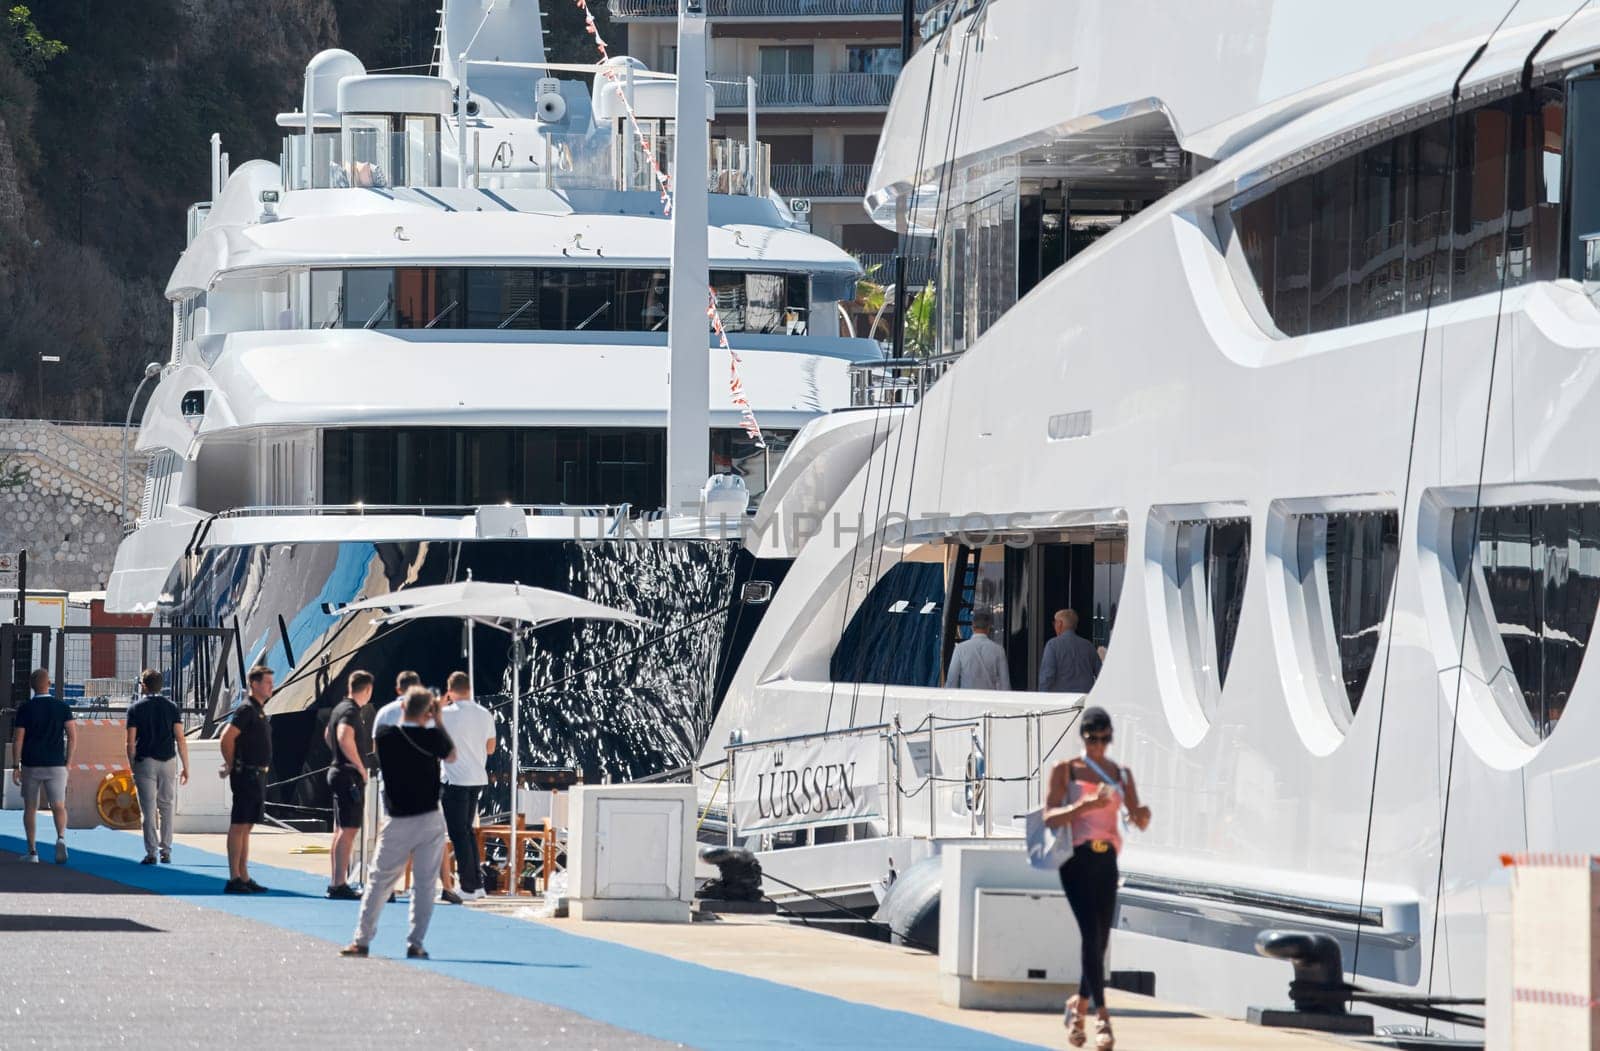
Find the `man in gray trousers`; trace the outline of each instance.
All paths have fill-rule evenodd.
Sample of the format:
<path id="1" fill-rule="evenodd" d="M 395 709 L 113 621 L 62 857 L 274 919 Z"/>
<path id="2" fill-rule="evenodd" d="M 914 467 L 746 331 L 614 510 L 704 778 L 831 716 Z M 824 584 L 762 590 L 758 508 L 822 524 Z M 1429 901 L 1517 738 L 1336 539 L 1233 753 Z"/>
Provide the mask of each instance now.
<path id="1" fill-rule="evenodd" d="M 164 864 L 171 862 L 175 797 L 177 784 L 187 784 L 189 775 L 189 756 L 179 708 L 162 694 L 163 678 L 159 670 L 145 669 L 139 676 L 141 695 L 128 709 L 126 727 L 126 748 L 142 812 L 145 855 L 141 864 L 156 865 L 159 848 L 159 861 Z M 182 760 L 181 772 L 177 760 L 180 755 Z"/>
<path id="2" fill-rule="evenodd" d="M 411 687 L 404 697 L 402 721 L 397 725 L 379 725 L 374 739 L 389 819 L 380 832 L 373 870 L 364 889 L 354 941 L 340 951 L 343 956 L 366 957 L 375 934 L 380 911 L 410 862 L 414 881 L 409 908 L 410 925 L 406 956 L 410 959 L 427 959 L 424 941 L 433 912 L 447 831 L 440 803 L 441 786 L 440 763 L 455 760 L 455 749 L 439 718 L 439 702 L 426 687 Z"/>

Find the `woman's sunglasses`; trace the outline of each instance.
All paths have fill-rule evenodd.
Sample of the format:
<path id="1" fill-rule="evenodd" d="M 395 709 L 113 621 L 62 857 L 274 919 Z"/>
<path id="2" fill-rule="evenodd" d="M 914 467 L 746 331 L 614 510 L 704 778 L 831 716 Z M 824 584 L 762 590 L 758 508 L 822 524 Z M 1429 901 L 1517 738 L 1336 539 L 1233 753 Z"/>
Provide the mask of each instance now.
<path id="1" fill-rule="evenodd" d="M 1112 733 L 1104 733 L 1102 734 L 1087 734 L 1083 735 L 1083 740 L 1088 743 L 1095 744 L 1109 744 L 1113 739 Z"/>

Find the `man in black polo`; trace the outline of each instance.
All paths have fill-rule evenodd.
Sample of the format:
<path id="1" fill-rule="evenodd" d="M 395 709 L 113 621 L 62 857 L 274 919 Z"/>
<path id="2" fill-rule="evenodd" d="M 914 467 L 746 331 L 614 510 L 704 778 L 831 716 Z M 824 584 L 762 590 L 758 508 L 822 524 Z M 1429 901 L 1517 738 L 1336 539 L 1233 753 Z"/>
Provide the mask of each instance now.
<path id="1" fill-rule="evenodd" d="M 339 900 L 360 900 L 360 895 L 348 883 L 349 867 L 354 841 L 362 827 L 365 791 L 368 775 L 366 760 L 373 746 L 362 711 L 372 698 L 374 679 L 371 673 L 359 670 L 348 676 L 347 698 L 334 707 L 329 718 L 326 739 L 332 755 L 327 777 L 335 814 L 335 828 L 330 852 L 332 871 L 326 897 Z"/>
<path id="2" fill-rule="evenodd" d="M 171 700 L 162 695 L 163 676 L 155 669 L 145 669 L 140 676 L 141 697 L 128 708 L 126 728 L 126 748 L 142 812 L 145 855 L 141 863 L 147 865 L 156 864 L 158 848 L 160 863 L 171 863 L 174 804 L 177 784 L 188 784 L 189 758 L 179 710 Z M 180 754 L 183 759 L 180 773 L 176 758 Z"/>
<path id="3" fill-rule="evenodd" d="M 248 872 L 250 834 L 254 824 L 262 820 L 264 813 L 266 778 L 272 755 L 269 721 L 263 710 L 274 689 L 273 672 L 269 667 L 258 665 L 247 674 L 248 695 L 234 710 L 220 740 L 223 761 L 220 776 L 228 778 L 232 795 L 232 807 L 227 842 L 230 877 L 224 889 L 224 893 L 237 894 L 264 893 L 266 888 L 252 879 Z"/>
<path id="4" fill-rule="evenodd" d="M 25 861 L 37 863 L 36 829 L 39 800 L 42 794 L 52 812 L 57 834 L 54 857 L 57 864 L 65 864 L 69 857 L 65 837 L 68 821 L 66 803 L 68 772 L 76 745 L 76 730 L 71 709 L 65 702 L 51 694 L 51 680 L 48 670 L 36 669 L 29 678 L 33 695 L 17 709 L 14 721 L 14 751 L 16 766 L 13 771 L 13 780 L 22 786 L 24 801 L 24 824 L 27 846 Z"/>

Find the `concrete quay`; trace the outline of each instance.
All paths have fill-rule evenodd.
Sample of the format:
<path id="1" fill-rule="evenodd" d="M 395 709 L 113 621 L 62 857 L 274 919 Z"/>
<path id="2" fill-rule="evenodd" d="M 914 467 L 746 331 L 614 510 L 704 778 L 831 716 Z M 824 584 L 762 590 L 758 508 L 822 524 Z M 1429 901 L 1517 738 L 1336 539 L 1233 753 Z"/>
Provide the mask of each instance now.
<path id="1" fill-rule="evenodd" d="M 301 852 L 326 845 L 327 837 L 261 830 L 254 836 L 252 869 L 274 892 L 249 898 L 220 894 L 226 871 L 220 835 L 180 836 L 172 866 L 141 867 L 138 834 L 101 829 L 73 832 L 68 866 L 22 864 L 20 815 L 0 814 L 0 937 L 16 962 L 0 980 L 6 1047 L 187 1046 L 282 1047 L 285 1041 L 359 1047 L 739 1048 L 956 1049 L 971 1051 L 1066 1046 L 1059 1014 L 957 1010 L 937 1001 L 937 960 L 919 952 L 756 917 L 681 925 L 602 923 L 537 918 L 530 902 L 437 908 L 428 940 L 432 961 L 403 961 L 404 901 L 385 910 L 371 960 L 341 960 L 335 950 L 351 936 L 357 904 L 325 900 L 327 855 Z M 1116 993 L 1113 1001 L 1119 1049 L 1330 1048 L 1336 1041 L 1312 1034 L 1267 1030 L 1144 997 Z"/>

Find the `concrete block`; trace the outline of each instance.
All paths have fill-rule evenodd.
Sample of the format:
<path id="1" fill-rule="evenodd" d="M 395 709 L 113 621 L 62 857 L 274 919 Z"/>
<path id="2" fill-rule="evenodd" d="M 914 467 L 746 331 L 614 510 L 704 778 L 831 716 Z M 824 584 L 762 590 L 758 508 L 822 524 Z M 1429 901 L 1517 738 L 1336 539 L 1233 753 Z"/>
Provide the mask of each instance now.
<path id="1" fill-rule="evenodd" d="M 178 787 L 174 812 L 174 830 L 181 834 L 227 832 L 231 810 L 231 793 L 227 779 L 217 776 L 222 763 L 219 739 L 202 740 L 190 739 L 188 743 L 190 758 L 190 782 Z"/>
<path id="2" fill-rule="evenodd" d="M 944 874 L 940 903 L 940 1001 L 966 1009 L 1011 1010 L 1056 1010 L 1076 988 L 1080 942 L 1056 873 L 1031 869 L 1019 841 L 1006 844 L 946 846 L 941 853 Z M 989 919 L 989 931 L 981 930 L 980 913 Z"/>
<path id="3" fill-rule="evenodd" d="M 696 787 L 688 784 L 578 786 L 570 794 L 571 825 L 567 852 L 571 915 L 577 920 L 610 920 L 644 922 L 690 922 L 694 888 Z"/>

